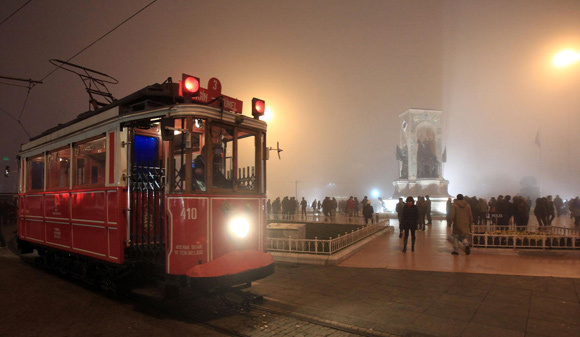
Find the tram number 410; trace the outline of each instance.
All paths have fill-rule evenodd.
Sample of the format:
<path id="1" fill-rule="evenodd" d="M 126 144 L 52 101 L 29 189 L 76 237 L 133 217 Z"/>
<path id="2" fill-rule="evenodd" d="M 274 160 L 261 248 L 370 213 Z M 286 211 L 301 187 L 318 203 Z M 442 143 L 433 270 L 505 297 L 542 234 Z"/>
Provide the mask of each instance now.
<path id="1" fill-rule="evenodd" d="M 197 219 L 197 209 L 195 208 L 183 208 L 180 215 L 184 220 L 193 220 Z"/>

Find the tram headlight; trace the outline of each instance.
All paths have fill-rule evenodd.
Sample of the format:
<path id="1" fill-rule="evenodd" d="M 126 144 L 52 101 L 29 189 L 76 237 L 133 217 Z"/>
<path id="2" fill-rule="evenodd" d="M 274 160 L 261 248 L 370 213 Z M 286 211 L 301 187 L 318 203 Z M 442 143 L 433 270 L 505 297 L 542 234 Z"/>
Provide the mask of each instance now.
<path id="1" fill-rule="evenodd" d="M 229 226 L 229 230 L 238 237 L 242 238 L 246 237 L 249 232 L 250 227 L 249 223 L 247 219 L 242 217 L 236 217 L 231 220 Z"/>

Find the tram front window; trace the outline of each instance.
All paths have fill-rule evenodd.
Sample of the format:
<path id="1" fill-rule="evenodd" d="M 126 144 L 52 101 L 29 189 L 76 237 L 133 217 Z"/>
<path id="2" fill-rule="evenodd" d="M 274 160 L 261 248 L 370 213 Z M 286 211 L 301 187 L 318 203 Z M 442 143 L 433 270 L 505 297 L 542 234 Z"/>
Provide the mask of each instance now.
<path id="1" fill-rule="evenodd" d="M 256 162 L 256 135 L 252 133 L 240 130 L 237 134 L 238 154 L 238 164 L 237 185 L 239 190 L 255 190 L 257 187 L 256 172 L 255 168 Z"/>
<path id="2" fill-rule="evenodd" d="M 184 193 L 205 191 L 206 173 L 195 167 L 195 159 L 199 157 L 202 153 L 202 148 L 205 143 L 205 120 L 188 118 L 180 118 L 174 120 L 174 126 L 175 130 L 173 135 L 170 139 L 171 156 L 170 163 L 171 168 L 170 179 L 171 191 Z"/>
<path id="3" fill-rule="evenodd" d="M 190 117 L 174 119 L 171 128 L 176 130 L 170 136 L 165 139 L 169 142 L 170 156 L 168 163 L 168 187 L 170 192 L 181 193 L 190 193 L 217 192 L 221 193 L 240 192 L 258 192 L 258 173 L 255 167 L 258 155 L 255 149 L 260 149 L 261 143 L 257 140 L 259 133 L 223 123 Z"/>
<path id="4" fill-rule="evenodd" d="M 212 173 L 212 179 L 213 187 L 220 188 L 232 188 L 233 168 L 233 127 L 229 126 L 221 126 L 217 125 L 212 127 L 211 133 L 212 143 L 212 149 L 211 153 L 212 157 L 212 164 L 213 168 Z"/>

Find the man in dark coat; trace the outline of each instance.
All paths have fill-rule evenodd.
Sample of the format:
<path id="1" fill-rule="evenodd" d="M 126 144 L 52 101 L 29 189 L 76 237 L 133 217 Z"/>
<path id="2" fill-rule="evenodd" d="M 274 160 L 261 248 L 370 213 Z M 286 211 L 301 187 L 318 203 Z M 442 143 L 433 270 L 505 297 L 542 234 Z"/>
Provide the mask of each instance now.
<path id="1" fill-rule="evenodd" d="M 399 238 L 402 238 L 403 231 L 402 230 L 402 214 L 405 203 L 403 200 L 403 198 L 399 198 L 399 201 L 396 206 L 396 212 L 398 217 L 399 227 Z"/>
<path id="2" fill-rule="evenodd" d="M 562 215 L 563 214 L 564 204 L 563 200 L 558 196 L 560 195 L 556 195 L 556 196 L 554 199 L 554 207 L 556 208 L 556 212 L 558 217 Z"/>
<path id="3" fill-rule="evenodd" d="M 509 222 L 514 213 L 513 205 L 510 201 L 512 196 L 506 195 L 500 203 L 498 200 L 497 213 L 501 213 L 501 218 L 499 218 L 497 222 L 500 230 L 505 230 L 509 229 Z"/>
<path id="4" fill-rule="evenodd" d="M 404 240 L 403 252 L 406 252 L 407 243 L 408 241 L 409 231 L 411 231 L 412 239 L 412 251 L 414 251 L 415 239 L 415 232 L 419 219 L 419 212 L 417 206 L 415 205 L 413 197 L 409 196 L 406 200 L 406 203 L 403 209 L 402 218 L 402 229 L 405 231 Z"/>
<path id="5" fill-rule="evenodd" d="M 366 224 L 368 224 L 369 219 L 372 223 L 374 223 L 373 219 L 374 209 L 369 199 L 366 204 L 363 206 L 363 210 L 362 210 L 365 223 Z"/>

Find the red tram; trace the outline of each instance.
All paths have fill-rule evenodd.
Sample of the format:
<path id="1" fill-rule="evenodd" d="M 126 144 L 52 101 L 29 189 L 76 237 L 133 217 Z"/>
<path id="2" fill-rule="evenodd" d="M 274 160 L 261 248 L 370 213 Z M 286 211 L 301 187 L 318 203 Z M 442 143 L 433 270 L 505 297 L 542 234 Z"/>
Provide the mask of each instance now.
<path id="1" fill-rule="evenodd" d="M 187 286 L 207 290 L 250 283 L 274 272 L 274 261 L 266 251 L 266 123 L 258 119 L 265 109 L 264 101 L 253 99 L 252 117 L 242 115 L 242 102 L 221 94 L 221 84 L 217 78 L 211 78 L 207 88 L 199 88 L 199 79 L 185 75 L 182 82 L 174 83 L 169 79 L 163 83 L 148 86 L 128 96 L 79 115 L 76 119 L 48 130 L 21 147 L 20 158 L 18 229 L 18 249 L 23 254 L 37 252 L 43 263 L 62 271 L 105 285 L 113 284 L 131 273 L 152 276 L 170 286 L 181 287 Z M 192 88 L 187 85 L 191 79 L 196 86 Z"/>

